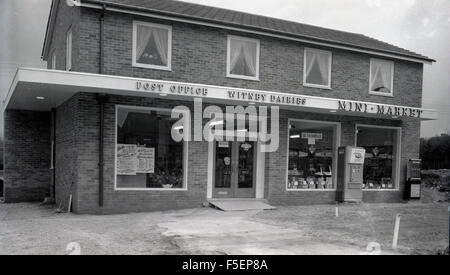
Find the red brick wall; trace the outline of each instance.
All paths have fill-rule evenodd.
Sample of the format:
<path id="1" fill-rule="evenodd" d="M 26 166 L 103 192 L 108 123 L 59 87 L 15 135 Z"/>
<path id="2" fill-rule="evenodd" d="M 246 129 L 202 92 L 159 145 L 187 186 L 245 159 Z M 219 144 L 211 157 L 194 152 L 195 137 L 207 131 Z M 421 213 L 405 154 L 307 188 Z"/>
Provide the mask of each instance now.
<path id="1" fill-rule="evenodd" d="M 145 211 L 184 208 L 199 207 L 206 201 L 207 164 L 208 147 L 207 142 L 190 142 L 188 146 L 188 191 L 114 191 L 115 123 L 115 112 L 116 104 L 124 105 L 166 108 L 170 109 L 181 104 L 189 107 L 193 103 L 158 99 L 116 96 L 110 96 L 105 107 L 105 147 L 104 206 L 100 209 L 98 202 L 99 187 L 98 178 L 98 163 L 99 107 L 94 94 L 79 93 L 57 109 L 57 161 L 56 166 L 57 178 L 56 182 L 57 190 L 57 202 L 63 200 L 63 205 L 66 205 L 68 188 L 72 181 L 76 184 L 72 188 L 74 197 L 73 204 L 74 211 L 80 213 L 112 213 Z"/>
<path id="2" fill-rule="evenodd" d="M 332 68 L 332 90 L 303 87 L 303 47 L 317 47 L 298 42 L 236 32 L 196 25 L 166 21 L 117 13 L 108 12 L 105 17 L 105 74 L 187 82 L 294 93 L 317 96 L 357 100 L 420 107 L 421 103 L 423 64 L 418 63 L 395 60 L 394 84 L 394 97 L 386 97 L 374 95 L 369 95 L 369 75 L 371 55 L 336 49 L 322 48 L 333 52 Z M 172 71 L 164 71 L 132 67 L 132 24 L 133 20 L 145 21 L 171 25 L 173 29 Z M 227 34 L 240 35 L 260 39 L 260 81 L 240 80 L 226 77 Z M 99 43 L 99 11 L 88 9 L 81 9 L 79 27 L 79 48 L 78 63 L 74 70 L 84 72 L 98 73 Z"/>
<path id="3" fill-rule="evenodd" d="M 76 190 L 77 176 L 78 154 L 80 147 L 77 137 L 78 132 L 78 123 L 77 119 L 78 115 L 78 97 L 74 96 L 56 109 L 56 142 L 55 147 L 56 151 L 55 166 L 55 195 L 57 205 L 67 209 L 70 194 L 73 194 L 73 202 L 72 209 L 77 212 L 78 204 L 78 199 Z"/>
<path id="4" fill-rule="evenodd" d="M 40 112 L 17 110 L 6 110 L 4 114 L 4 174 L 4 190 L 5 202 L 43 201 L 44 198 L 49 195 L 50 185 L 50 112 Z"/>

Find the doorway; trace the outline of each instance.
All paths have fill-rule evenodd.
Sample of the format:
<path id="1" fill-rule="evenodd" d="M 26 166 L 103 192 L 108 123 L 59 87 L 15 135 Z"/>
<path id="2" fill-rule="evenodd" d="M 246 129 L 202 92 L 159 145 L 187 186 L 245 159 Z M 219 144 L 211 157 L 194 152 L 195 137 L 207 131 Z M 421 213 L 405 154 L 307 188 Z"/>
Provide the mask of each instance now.
<path id="1" fill-rule="evenodd" d="M 214 164 L 213 191 L 213 198 L 255 198 L 256 182 L 256 159 L 257 157 L 256 142 L 247 141 L 243 142 L 235 141 L 216 141 L 214 145 Z"/>

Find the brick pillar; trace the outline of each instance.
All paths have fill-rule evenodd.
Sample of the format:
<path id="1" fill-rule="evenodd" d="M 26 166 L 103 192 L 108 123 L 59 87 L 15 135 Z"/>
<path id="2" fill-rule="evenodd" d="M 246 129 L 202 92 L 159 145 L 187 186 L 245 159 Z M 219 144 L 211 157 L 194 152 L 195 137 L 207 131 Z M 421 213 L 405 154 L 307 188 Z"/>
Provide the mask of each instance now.
<path id="1" fill-rule="evenodd" d="M 50 112 L 15 110 L 6 110 L 4 114 L 4 192 L 5 202 L 10 203 L 15 202 L 42 201 L 45 197 L 49 195 L 50 181 Z"/>

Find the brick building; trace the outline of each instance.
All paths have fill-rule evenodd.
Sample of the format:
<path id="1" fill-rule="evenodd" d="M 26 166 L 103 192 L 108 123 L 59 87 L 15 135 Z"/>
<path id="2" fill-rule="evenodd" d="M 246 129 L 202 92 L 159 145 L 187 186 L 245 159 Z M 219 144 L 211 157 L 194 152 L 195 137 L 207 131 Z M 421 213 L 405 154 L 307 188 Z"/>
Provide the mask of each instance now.
<path id="1" fill-rule="evenodd" d="M 42 56 L 48 63 L 48 70 L 19 68 L 3 105 L 5 121 L 4 196 L 6 202 L 40 201 L 49 196 L 56 198 L 57 204 L 67 205 L 71 193 L 73 211 L 79 213 L 112 213 L 198 207 L 211 199 L 263 199 L 273 204 L 314 204 L 333 203 L 336 199 L 338 146 L 358 146 L 366 149 L 362 189 L 364 202 L 394 202 L 403 200 L 407 160 L 419 157 L 420 120 L 436 119 L 435 111 L 421 108 L 423 66 L 434 61 L 428 57 L 361 35 L 228 10 L 175 1 L 88 0 L 70 1 L 54 0 L 51 7 Z M 279 106 L 279 145 L 272 153 L 259 150 L 265 143 L 249 137 L 261 133 L 261 123 L 254 132 L 251 127 L 252 117 L 248 116 L 244 125 L 234 124 L 232 132 L 218 130 L 226 128 L 223 118 L 203 118 L 200 130 L 193 125 L 173 127 L 178 120 L 171 112 L 174 107 L 181 106 L 194 117 L 213 105 L 224 111 L 229 106 L 244 106 L 246 111 L 256 110 L 261 119 L 261 107 Z M 176 141 L 171 138 L 173 131 L 190 137 L 201 132 L 205 126 L 215 127 L 217 140 Z M 269 108 L 266 118 L 273 127 L 273 109 Z M 196 112 L 198 99 L 202 100 L 200 112 Z M 247 138 L 239 140 L 238 135 L 243 132 Z"/>

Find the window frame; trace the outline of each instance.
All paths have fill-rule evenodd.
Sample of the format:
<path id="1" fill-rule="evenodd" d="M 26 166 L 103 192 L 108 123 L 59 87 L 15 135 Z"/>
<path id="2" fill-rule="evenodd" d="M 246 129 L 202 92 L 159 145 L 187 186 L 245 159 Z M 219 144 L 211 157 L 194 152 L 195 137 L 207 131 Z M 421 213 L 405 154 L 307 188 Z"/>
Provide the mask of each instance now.
<path id="1" fill-rule="evenodd" d="M 66 71 L 71 71 L 72 69 L 72 59 L 73 41 L 73 35 L 72 26 L 71 26 L 66 33 L 66 62 L 65 67 Z"/>
<path id="2" fill-rule="evenodd" d="M 119 109 L 137 110 L 154 111 L 167 111 L 171 112 L 173 109 L 166 108 L 162 108 L 142 106 L 124 105 L 116 104 L 115 108 L 114 145 L 114 191 L 167 191 L 171 192 L 176 191 L 188 191 L 188 177 L 189 151 L 188 153 L 189 141 L 183 141 L 183 188 L 125 188 L 117 187 L 117 131 L 118 113 Z M 190 135 L 190 128 L 188 131 L 186 135 Z"/>
<path id="3" fill-rule="evenodd" d="M 338 155 L 338 149 L 341 145 L 341 122 L 312 120 L 293 118 L 288 118 L 287 134 L 286 153 L 286 160 L 285 167 L 286 165 L 285 186 L 285 191 L 290 192 L 335 192 L 337 189 Z M 334 141 L 334 152 L 332 168 L 332 172 L 333 188 L 331 189 L 288 189 L 289 163 L 289 153 L 290 129 L 289 124 L 290 126 L 291 121 L 312 123 L 325 124 L 332 126 L 335 126 L 335 132 L 336 138 Z"/>
<path id="4" fill-rule="evenodd" d="M 260 70 L 260 40 L 258 39 L 239 36 L 233 35 L 227 35 L 227 47 L 226 68 L 226 77 L 231 78 L 247 80 L 259 81 L 260 80 L 259 76 Z M 230 70 L 231 70 L 230 64 L 231 52 L 231 41 L 232 39 L 241 40 L 241 41 L 250 42 L 256 42 L 256 64 L 255 62 L 256 70 L 255 77 L 249 76 L 231 74 Z"/>
<path id="5" fill-rule="evenodd" d="M 398 155 L 396 160 L 394 169 L 393 173 L 394 183 L 394 188 L 390 189 L 368 189 L 364 188 L 362 191 L 374 192 L 381 191 L 385 192 L 386 191 L 400 191 L 401 157 L 401 147 L 402 131 L 402 127 L 388 126 L 376 125 L 357 123 L 355 126 L 355 139 L 354 145 L 357 146 L 358 140 L 358 127 L 372 128 L 385 129 L 396 130 L 397 134 L 396 138 L 397 138 L 396 145 L 395 143 L 394 151 L 396 151 Z M 394 162 L 393 165 L 394 167 Z"/>
<path id="6" fill-rule="evenodd" d="M 308 87 L 324 89 L 330 90 L 332 89 L 331 84 L 332 62 L 332 51 L 323 50 L 319 49 L 305 47 L 304 49 L 303 64 L 303 86 Z M 322 53 L 328 54 L 329 58 L 328 77 L 328 85 L 323 85 L 307 83 L 306 78 L 307 80 L 306 71 L 306 66 L 307 66 L 306 62 L 306 58 L 307 52 L 311 52 Z"/>
<path id="7" fill-rule="evenodd" d="M 157 70 L 172 71 L 172 26 L 153 23 L 141 21 L 133 20 L 132 41 L 132 65 L 133 67 L 149 69 Z M 163 66 L 155 65 L 148 64 L 138 63 L 136 59 L 137 35 L 137 29 L 138 25 L 146 27 L 164 29 L 168 31 L 168 47 L 167 62 L 167 66 Z"/>
<path id="8" fill-rule="evenodd" d="M 389 97 L 394 97 L 394 77 L 395 65 L 394 61 L 390 60 L 375 58 L 370 58 L 369 78 L 369 94 L 374 95 Z M 372 79 L 372 67 L 373 61 L 381 62 L 391 64 L 391 86 L 390 93 L 385 93 L 376 91 L 372 91 L 371 87 Z"/>

